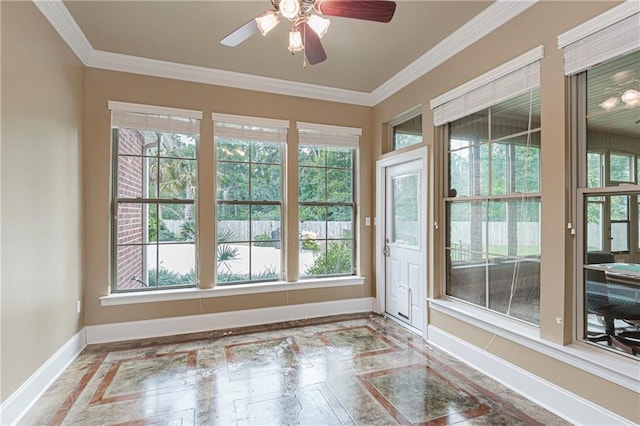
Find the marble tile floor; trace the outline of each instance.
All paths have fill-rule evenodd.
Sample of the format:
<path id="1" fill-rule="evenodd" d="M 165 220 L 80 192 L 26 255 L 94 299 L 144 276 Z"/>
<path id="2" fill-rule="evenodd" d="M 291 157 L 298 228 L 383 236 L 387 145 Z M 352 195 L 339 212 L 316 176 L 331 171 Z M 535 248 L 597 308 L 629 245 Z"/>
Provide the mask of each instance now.
<path id="1" fill-rule="evenodd" d="M 563 420 L 448 355 L 427 346 L 421 338 L 392 321 L 373 314 L 356 314 L 220 331 L 88 346 L 20 421 L 22 425 L 222 425 L 382 425 L 405 424 L 436 425 L 564 425 Z"/>

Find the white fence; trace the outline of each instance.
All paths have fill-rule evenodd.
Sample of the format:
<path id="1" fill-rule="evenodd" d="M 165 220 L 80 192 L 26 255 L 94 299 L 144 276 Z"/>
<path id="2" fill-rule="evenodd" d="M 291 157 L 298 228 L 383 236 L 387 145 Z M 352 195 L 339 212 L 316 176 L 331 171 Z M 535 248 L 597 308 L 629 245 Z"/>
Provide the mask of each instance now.
<path id="1" fill-rule="evenodd" d="M 512 237 L 517 237 L 518 246 L 530 246 L 539 247 L 540 243 L 540 222 L 519 222 L 517 225 L 517 235 Z M 487 228 L 484 223 L 480 225 L 482 233 L 482 241 L 486 241 L 488 231 L 489 235 L 489 245 L 508 245 L 509 235 L 507 222 L 489 222 Z M 450 233 L 452 243 L 470 244 L 471 240 L 471 222 L 452 222 Z"/>
<path id="2" fill-rule="evenodd" d="M 301 226 L 300 233 L 305 232 L 312 232 L 319 238 L 325 238 L 325 227 L 326 225 L 329 238 L 339 238 L 345 235 L 345 231 L 351 231 L 352 224 L 348 221 L 332 221 L 328 222 L 320 221 L 304 221 Z M 253 239 L 255 240 L 257 236 L 266 234 L 271 239 L 280 239 L 280 229 L 281 223 L 278 221 L 269 221 L 262 220 L 251 222 L 253 230 Z M 228 220 L 220 222 L 219 230 L 227 229 L 234 234 L 234 238 L 248 238 L 249 234 L 249 221 L 232 221 Z M 184 220 L 164 220 L 165 227 L 177 236 L 180 232 Z"/>

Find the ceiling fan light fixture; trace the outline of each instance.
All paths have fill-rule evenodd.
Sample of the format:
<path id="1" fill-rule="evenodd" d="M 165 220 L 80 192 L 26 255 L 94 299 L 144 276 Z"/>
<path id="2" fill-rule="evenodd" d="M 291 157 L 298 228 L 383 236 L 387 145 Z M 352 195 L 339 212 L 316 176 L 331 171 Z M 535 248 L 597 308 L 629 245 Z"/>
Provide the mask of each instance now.
<path id="1" fill-rule="evenodd" d="M 299 31 L 295 30 L 291 30 L 289 34 L 289 44 L 288 49 L 292 54 L 296 52 L 300 51 L 304 49 L 304 46 L 302 40 L 301 34 Z"/>
<path id="2" fill-rule="evenodd" d="M 621 99 L 626 105 L 626 107 L 634 107 L 638 105 L 640 105 L 640 92 L 637 91 L 632 89 L 628 89 L 630 90 L 627 90 L 622 94 Z"/>
<path id="3" fill-rule="evenodd" d="M 262 35 L 265 36 L 279 23 L 279 17 L 275 11 L 268 11 L 262 15 L 255 18 L 256 23 Z"/>
<path id="4" fill-rule="evenodd" d="M 287 19 L 292 20 L 297 17 L 300 10 L 300 4 L 299 0 L 281 0 L 278 5 L 278 8 L 281 14 Z"/>
<path id="5" fill-rule="evenodd" d="M 604 101 L 600 104 L 598 105 L 602 108 L 603 108 L 608 111 L 612 110 L 619 102 L 619 99 L 616 97 L 610 97 Z"/>
<path id="6" fill-rule="evenodd" d="M 317 35 L 321 38 L 327 33 L 330 23 L 330 19 L 323 18 L 317 15 L 310 15 L 307 20 L 308 24 Z"/>

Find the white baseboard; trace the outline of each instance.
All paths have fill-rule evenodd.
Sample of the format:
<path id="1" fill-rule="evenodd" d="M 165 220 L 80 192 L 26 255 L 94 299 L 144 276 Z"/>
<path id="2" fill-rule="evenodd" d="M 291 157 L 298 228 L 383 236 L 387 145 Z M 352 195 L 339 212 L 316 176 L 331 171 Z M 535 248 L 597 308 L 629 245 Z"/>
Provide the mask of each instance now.
<path id="1" fill-rule="evenodd" d="M 351 313 L 368 312 L 372 311 L 374 306 L 374 298 L 366 297 L 361 298 L 312 303 L 236 311 L 138 321 L 89 326 L 85 327 L 88 344 L 94 344 L 146 338 L 150 338 L 207 331 L 249 326 Z"/>
<path id="2" fill-rule="evenodd" d="M 585 425 L 630 425 L 632 422 L 558 386 L 538 377 L 450 334 L 434 326 L 428 326 L 428 343 L 450 354 L 531 400 L 539 405 L 574 424 Z"/>
<path id="3" fill-rule="evenodd" d="M 44 392 L 58 377 L 80 353 L 86 346 L 86 336 L 84 328 L 73 336 L 31 376 L 11 395 L 0 406 L 0 425 L 12 425 L 18 422 Z"/>

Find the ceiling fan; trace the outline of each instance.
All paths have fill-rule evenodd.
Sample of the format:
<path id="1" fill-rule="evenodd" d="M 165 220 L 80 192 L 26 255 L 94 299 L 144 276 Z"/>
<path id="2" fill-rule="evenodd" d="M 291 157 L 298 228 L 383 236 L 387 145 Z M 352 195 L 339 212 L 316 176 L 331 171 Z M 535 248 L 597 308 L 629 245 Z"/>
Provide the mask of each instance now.
<path id="1" fill-rule="evenodd" d="M 258 32 L 265 36 L 279 23 L 281 17 L 291 22 L 291 29 L 289 33 L 289 50 L 293 54 L 304 49 L 309 64 L 314 65 L 326 60 L 327 56 L 320 39 L 327 31 L 331 21 L 321 16 L 332 16 L 350 18 L 387 23 L 392 19 L 396 8 L 396 2 L 387 0 L 271 0 L 273 8 L 255 17 L 220 40 L 221 44 L 234 48 Z"/>

